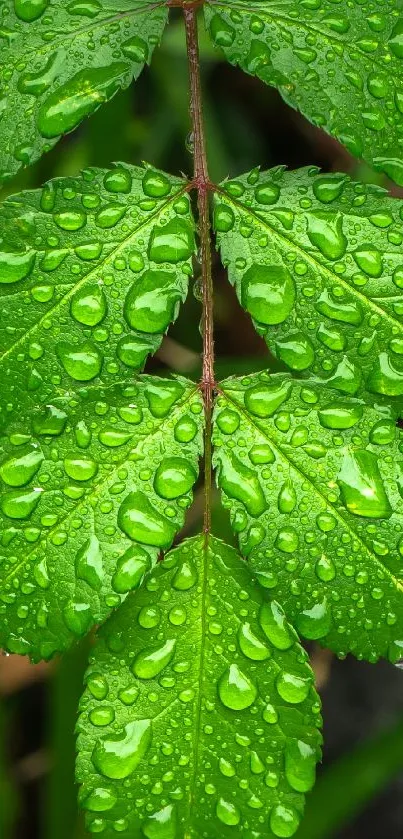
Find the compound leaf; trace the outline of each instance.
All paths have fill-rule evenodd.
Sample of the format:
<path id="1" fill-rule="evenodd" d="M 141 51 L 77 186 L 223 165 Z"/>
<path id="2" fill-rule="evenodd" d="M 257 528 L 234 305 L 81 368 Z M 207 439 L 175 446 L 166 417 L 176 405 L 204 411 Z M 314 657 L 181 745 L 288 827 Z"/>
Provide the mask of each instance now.
<path id="1" fill-rule="evenodd" d="M 122 88 L 138 77 L 145 64 L 149 62 L 155 45 L 159 42 L 167 20 L 168 10 L 165 3 L 148 4 L 141 0 L 94 0 L 85 3 L 76 0 L 66 3 L 61 0 L 8 0 L 3 5 L 2 26 L 0 42 L 0 63 L 3 81 L 2 86 L 0 136 L 0 183 L 11 177 L 24 165 L 31 164 L 52 147 L 63 134 L 72 130 L 85 118 Z"/>
<path id="2" fill-rule="evenodd" d="M 242 380 L 230 379 L 222 384 L 215 414 L 215 462 L 218 468 L 218 482 L 224 494 L 224 502 L 231 510 L 233 528 L 239 535 L 241 549 L 261 582 L 284 608 L 287 617 L 305 638 L 318 640 L 342 656 L 349 652 L 372 661 L 383 655 L 394 661 L 401 659 L 403 642 L 403 530 L 402 433 L 396 426 L 396 412 L 369 396 L 364 399 L 338 396 L 315 381 L 297 381 L 284 374 L 269 375 L 263 372 Z"/>
<path id="3" fill-rule="evenodd" d="M 278 89 L 285 102 L 303 113 L 309 120 L 338 138 L 353 155 L 363 158 L 398 183 L 403 185 L 403 156 L 401 150 L 401 136 L 403 121 L 403 18 L 397 1 L 380 0 L 374 8 L 367 0 L 353 6 L 344 0 L 335 4 L 329 0 L 282 0 L 257 0 L 252 4 L 246 0 L 216 0 L 206 4 L 206 20 L 212 39 L 224 52 L 230 62 Z"/>
<path id="4" fill-rule="evenodd" d="M 1 488 L 0 503 L 1 543 L 0 645 L 12 652 L 28 654 L 34 659 L 49 658 L 106 617 L 140 581 L 158 557 L 160 551 L 168 548 L 184 521 L 185 512 L 192 499 L 191 490 L 198 474 L 198 460 L 202 447 L 202 400 L 194 384 L 182 378 L 165 379 L 143 376 L 133 383 L 106 388 L 90 387 L 54 399 L 51 405 L 33 412 L 29 419 L 17 420 L 2 439 L 0 468 Z"/>
<path id="5" fill-rule="evenodd" d="M 258 170 L 223 184 L 215 199 L 215 225 L 222 256 L 241 303 L 253 317 L 256 328 L 279 359 L 297 373 L 310 371 L 344 394 L 355 395 L 363 385 L 372 393 L 393 396 L 403 395 L 403 305 L 402 301 L 403 267 L 401 248 L 403 239 L 402 202 L 388 197 L 379 187 L 352 182 L 346 175 L 322 175 L 314 168 L 290 172 L 277 168 L 261 174 Z"/>
<path id="6" fill-rule="evenodd" d="M 312 685 L 313 674 L 294 630 L 287 623 L 281 610 L 253 580 L 247 567 L 234 550 L 215 538 L 196 537 L 184 542 L 159 564 L 133 599 L 129 597 L 116 614 L 103 626 L 91 658 L 78 728 L 78 778 L 82 785 L 80 799 L 87 812 L 89 830 L 111 837 L 121 830 L 132 839 L 173 839 L 238 836 L 271 837 L 291 836 L 297 829 L 303 807 L 303 793 L 312 788 L 319 749 L 319 700 Z"/>
<path id="7" fill-rule="evenodd" d="M 2 315 L 0 331 L 0 375 L 2 383 L 1 419 L 9 423 L 11 415 L 20 416 L 22 411 L 51 401 L 58 395 L 87 383 L 109 385 L 132 377 L 144 364 L 148 354 L 155 351 L 186 294 L 194 249 L 194 227 L 185 182 L 153 169 L 119 164 L 108 170 L 86 170 L 79 177 L 53 180 L 41 190 L 22 193 L 6 200 L 0 208 L 2 239 L 0 247 L 0 288 Z"/>

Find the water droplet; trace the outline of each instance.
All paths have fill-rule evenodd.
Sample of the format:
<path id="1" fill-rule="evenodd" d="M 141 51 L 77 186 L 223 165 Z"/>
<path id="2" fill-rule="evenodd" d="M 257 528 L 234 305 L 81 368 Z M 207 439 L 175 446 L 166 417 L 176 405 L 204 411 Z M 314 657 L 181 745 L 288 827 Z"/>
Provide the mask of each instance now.
<path id="1" fill-rule="evenodd" d="M 370 518 L 389 518 L 392 513 L 392 509 L 380 473 L 376 456 L 371 452 L 364 450 L 353 450 L 345 453 L 342 465 L 337 479 L 340 487 L 342 500 L 347 510 L 355 515 Z"/>
<path id="2" fill-rule="evenodd" d="M 255 198 L 257 202 L 266 206 L 271 205 L 277 202 L 280 195 L 280 190 L 279 186 L 275 183 L 271 181 L 266 182 L 258 185 L 255 189 Z"/>
<path id="3" fill-rule="evenodd" d="M 311 684 L 311 678 L 285 672 L 281 672 L 276 679 L 276 687 L 280 697 L 290 704 L 298 704 L 302 702 L 307 698 Z"/>
<path id="4" fill-rule="evenodd" d="M 120 736 L 103 738 L 97 742 L 92 754 L 92 761 L 96 769 L 107 778 L 122 780 L 131 774 L 145 755 L 150 745 L 152 732 L 150 719 L 142 719 L 130 723 L 125 726 Z"/>
<path id="5" fill-rule="evenodd" d="M 316 304 L 316 308 L 320 313 L 333 320 L 352 325 L 360 325 L 363 319 L 363 315 L 361 307 L 359 303 L 352 299 L 349 300 L 332 297 L 331 293 L 326 288 L 321 294 Z"/>
<path id="6" fill-rule="evenodd" d="M 132 186 L 132 178 L 130 172 L 125 168 L 121 166 L 117 166 L 109 171 L 105 174 L 103 182 L 106 190 L 113 193 L 117 194 L 121 193 L 126 194 L 130 193 Z"/>
<path id="7" fill-rule="evenodd" d="M 118 524 L 122 531 L 134 541 L 161 548 L 168 548 L 174 537 L 177 528 L 174 523 L 158 513 L 144 493 L 136 491 L 129 494 L 121 504 L 118 514 Z"/>
<path id="8" fill-rule="evenodd" d="M 257 688 L 253 683 L 242 671 L 236 664 L 232 664 L 223 674 L 220 679 L 218 685 L 218 694 L 223 704 L 228 708 L 235 710 L 242 710 L 252 705 L 256 698 L 257 694 Z"/>
<path id="9" fill-rule="evenodd" d="M 175 264 L 179 262 L 190 258 L 195 251 L 195 243 L 194 232 L 189 222 L 179 218 L 174 218 L 162 227 L 154 227 L 151 237 L 149 247 L 149 258 L 156 263 L 171 263 Z"/>
<path id="10" fill-rule="evenodd" d="M 343 218 L 341 214 L 328 212 L 324 212 L 309 213 L 308 218 L 308 236 L 312 244 L 319 249 L 323 256 L 331 260 L 341 259 L 345 253 L 347 245 L 347 240 L 343 232 Z"/>
<path id="11" fill-rule="evenodd" d="M 175 439 L 179 442 L 184 443 L 191 442 L 195 437 L 197 433 L 198 428 L 196 423 L 191 416 L 182 416 L 178 421 L 175 426 L 174 433 Z"/>
<path id="12" fill-rule="evenodd" d="M 22 491 L 16 490 L 7 493 L 2 496 L 0 504 L 2 512 L 8 517 L 12 519 L 27 519 L 35 509 L 40 499 L 42 491 L 38 489 Z"/>
<path id="13" fill-rule="evenodd" d="M 336 401 L 326 405 L 318 411 L 319 421 L 323 427 L 333 429 L 347 429 L 352 427 L 357 424 L 362 417 L 363 413 L 363 407 L 359 404 L 350 404 Z"/>
<path id="14" fill-rule="evenodd" d="M 127 336 L 119 340 L 117 347 L 117 353 L 118 357 L 126 366 L 138 370 L 142 368 L 147 357 L 154 347 L 149 338 L 143 338 L 139 336 Z"/>
<path id="15" fill-rule="evenodd" d="M 162 497 L 166 499 L 175 499 L 187 493 L 192 487 L 197 479 L 197 475 L 196 471 L 190 463 L 184 458 L 176 457 L 166 458 L 160 463 L 155 474 L 154 483 L 155 491 Z"/>
<path id="16" fill-rule="evenodd" d="M 20 281 L 26 278 L 32 270 L 34 264 L 36 252 L 29 249 L 21 252 L 9 252 L 4 250 L 0 250 L 0 284 L 12 284 Z"/>
<path id="17" fill-rule="evenodd" d="M 256 517 L 260 515 L 266 510 L 267 506 L 263 490 L 258 477 L 255 472 L 239 460 L 233 453 L 228 451 L 227 453 L 220 452 L 220 463 L 219 482 L 221 487 L 228 496 L 243 503 L 250 515 Z"/>
<path id="18" fill-rule="evenodd" d="M 270 657 L 271 653 L 267 646 L 256 636 L 251 627 L 250 623 L 245 623 L 240 626 L 238 634 L 238 639 L 240 648 L 244 655 L 248 658 L 255 661 L 264 661 Z"/>
<path id="19" fill-rule="evenodd" d="M 126 63 L 114 63 L 107 67 L 89 68 L 82 70 L 50 94 L 41 106 L 38 117 L 38 128 L 43 137 L 51 139 L 72 130 L 87 116 L 95 111 L 99 105 L 113 95 L 122 83 L 122 78 L 129 68 Z"/>
<path id="20" fill-rule="evenodd" d="M 150 558 L 146 551 L 138 545 L 132 545 L 118 560 L 116 570 L 112 578 L 112 585 L 115 591 L 119 593 L 125 593 L 139 586 L 146 572 L 150 566 Z"/>
<path id="21" fill-rule="evenodd" d="M 290 480 L 288 480 L 283 484 L 279 493 L 278 500 L 278 508 L 281 513 L 288 514 L 292 512 L 295 508 L 297 503 L 297 499 L 296 495 L 295 490 Z"/>
<path id="22" fill-rule="evenodd" d="M 14 0 L 14 7 L 16 15 L 24 22 L 33 22 L 43 15 L 49 4 L 50 0 Z"/>
<path id="23" fill-rule="evenodd" d="M 225 47 L 231 46 L 235 39 L 236 33 L 235 28 L 228 23 L 220 14 L 214 14 L 210 22 L 210 28 L 212 39 L 218 46 Z"/>
<path id="24" fill-rule="evenodd" d="M 146 390 L 146 395 L 150 410 L 154 417 L 159 419 L 163 418 L 169 414 L 175 403 L 182 395 L 184 391 L 183 387 L 178 381 L 170 380 L 163 381 L 148 384 Z"/>
<path id="25" fill-rule="evenodd" d="M 0 467 L 0 475 L 3 481 L 10 486 L 15 487 L 21 487 L 28 483 L 37 473 L 44 458 L 44 456 L 40 450 L 35 448 L 24 454 L 18 455 L 7 460 Z"/>
<path id="26" fill-rule="evenodd" d="M 371 429 L 369 437 L 371 442 L 377 445 L 386 445 L 392 443 L 396 437 L 396 427 L 393 421 L 385 419 L 381 419 Z"/>
<path id="27" fill-rule="evenodd" d="M 75 345 L 65 342 L 59 342 L 56 347 L 57 354 L 66 372 L 70 376 L 78 381 L 89 381 L 97 376 L 101 371 L 103 358 L 98 348 L 89 342 L 79 345 Z"/>
<path id="28" fill-rule="evenodd" d="M 287 780 L 291 787 L 298 792 L 305 793 L 311 790 L 315 782 L 316 753 L 314 748 L 311 745 L 300 740 L 290 738 L 287 743 L 285 754 L 285 772 Z"/>
<path id="29" fill-rule="evenodd" d="M 252 316 L 259 322 L 266 325 L 273 325 L 282 323 L 288 317 L 294 306 L 296 294 L 294 280 L 286 267 L 281 265 L 253 265 L 243 274 L 241 289 L 242 304 Z"/>
<path id="30" fill-rule="evenodd" d="M 177 305 L 182 296 L 175 273 L 171 271 L 147 270 L 132 286 L 127 295 L 124 305 L 124 313 L 126 320 L 131 328 L 144 332 L 155 334 L 164 332 L 170 323 L 175 317 Z"/>
<path id="31" fill-rule="evenodd" d="M 93 534 L 80 548 L 77 552 L 75 560 L 75 569 L 77 578 L 84 580 L 90 587 L 96 591 L 100 591 L 104 577 L 103 570 L 103 563 L 101 547 L 98 538 Z"/>
<path id="32" fill-rule="evenodd" d="M 322 601 L 314 604 L 311 608 L 301 611 L 296 618 L 296 627 L 299 633 L 309 640 L 317 640 L 325 637 L 330 632 L 332 620 L 330 607 L 325 596 Z"/>
<path id="33" fill-rule="evenodd" d="M 240 812 L 238 808 L 234 803 L 226 801 L 224 798 L 220 797 L 218 800 L 216 807 L 216 814 L 220 821 L 224 824 L 230 826 L 234 826 L 239 824 L 241 816 Z"/>
<path id="34" fill-rule="evenodd" d="M 315 179 L 312 186 L 313 193 L 318 200 L 327 204 L 333 202 L 341 196 L 346 179 L 344 176 L 340 177 L 340 175 L 327 175 L 325 176 L 321 176 Z"/>
<path id="35" fill-rule="evenodd" d="M 403 19 L 398 19 L 393 28 L 388 42 L 391 52 L 398 58 L 403 58 Z"/>
<path id="36" fill-rule="evenodd" d="M 282 804 L 278 804 L 272 809 L 270 817 L 270 827 L 276 837 L 283 839 L 293 836 L 298 828 L 300 821 L 300 814 L 290 805 L 286 806 Z"/>
<path id="37" fill-rule="evenodd" d="M 294 639 L 282 609 L 275 601 L 270 601 L 262 604 L 259 615 L 259 622 L 266 636 L 276 649 L 283 650 L 289 649 L 294 643 Z"/>
<path id="38" fill-rule="evenodd" d="M 32 424 L 35 434 L 42 436 L 59 436 L 64 431 L 67 421 L 67 415 L 65 412 L 54 406 L 48 405 L 37 414 L 33 418 Z"/>
<path id="39" fill-rule="evenodd" d="M 117 801 L 117 797 L 113 791 L 105 788 L 97 787 L 87 794 L 82 801 L 84 807 L 92 812 L 105 812 L 113 808 Z"/>
<path id="40" fill-rule="evenodd" d="M 383 269 L 383 265 L 381 253 L 373 246 L 368 246 L 357 249 L 353 255 L 359 268 L 371 277 L 378 278 L 381 276 Z"/>
<path id="41" fill-rule="evenodd" d="M 176 812 L 173 805 L 167 805 L 162 809 L 148 817 L 141 827 L 142 832 L 147 839 L 177 839 L 177 823 Z"/>
<path id="42" fill-rule="evenodd" d="M 93 478 L 97 474 L 98 466 L 96 462 L 90 459 L 81 457 L 73 457 L 64 459 L 64 467 L 68 476 L 74 480 L 81 481 L 87 481 Z"/>
<path id="43" fill-rule="evenodd" d="M 175 639 L 171 639 L 163 643 L 152 647 L 146 648 L 139 652 L 133 662 L 132 669 L 134 675 L 141 679 L 152 679 L 159 675 L 162 671 L 171 661 L 174 654 L 176 643 Z"/>
<path id="44" fill-rule="evenodd" d="M 197 571 L 194 564 L 184 559 L 178 567 L 173 579 L 172 584 L 175 589 L 181 591 L 186 591 L 193 587 L 196 583 L 198 578 Z"/>
<path id="45" fill-rule="evenodd" d="M 107 303 L 105 295 L 102 289 L 98 284 L 91 284 L 76 292 L 71 301 L 71 315 L 80 323 L 87 326 L 94 326 L 100 323 L 104 318 L 107 312 Z"/>
<path id="46" fill-rule="evenodd" d="M 291 383 L 283 381 L 280 385 L 276 382 L 270 382 L 264 385 L 256 385 L 248 389 L 245 394 L 245 407 L 253 414 L 261 418 L 266 418 L 274 414 L 278 407 L 286 401 L 291 391 Z"/>
<path id="47" fill-rule="evenodd" d="M 142 182 L 143 190 L 146 195 L 150 197 L 159 198 L 167 196 L 171 190 L 171 184 L 168 178 L 163 173 L 151 169 L 147 169 Z"/>

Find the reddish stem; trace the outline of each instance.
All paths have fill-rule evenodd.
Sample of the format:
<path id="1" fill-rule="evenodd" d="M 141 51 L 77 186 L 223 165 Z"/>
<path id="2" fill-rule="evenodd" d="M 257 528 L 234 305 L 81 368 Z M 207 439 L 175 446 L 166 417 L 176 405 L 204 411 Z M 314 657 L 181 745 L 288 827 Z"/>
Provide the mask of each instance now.
<path id="1" fill-rule="evenodd" d="M 199 232 L 201 247 L 201 262 L 203 297 L 203 313 L 202 317 L 203 333 L 203 361 L 201 387 L 203 392 L 205 415 L 205 497 L 204 530 L 207 534 L 211 528 L 212 460 L 211 436 L 212 428 L 212 414 L 213 394 L 215 386 L 214 373 L 213 295 L 211 241 L 210 232 L 209 193 L 211 186 L 208 171 L 205 136 L 203 118 L 197 19 L 197 7 L 200 3 L 194 3 L 183 6 L 185 24 L 190 87 L 190 108 L 194 148 L 194 177 L 193 184 L 197 191 L 199 218 Z"/>

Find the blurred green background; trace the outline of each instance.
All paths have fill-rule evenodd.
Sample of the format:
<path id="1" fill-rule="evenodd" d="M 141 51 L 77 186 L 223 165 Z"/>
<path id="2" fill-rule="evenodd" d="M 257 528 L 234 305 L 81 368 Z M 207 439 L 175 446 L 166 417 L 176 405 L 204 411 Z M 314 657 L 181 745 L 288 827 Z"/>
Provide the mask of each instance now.
<path id="1" fill-rule="evenodd" d="M 324 708 L 324 759 L 315 791 L 309 797 L 305 821 L 296 839 L 402 839 L 403 829 L 403 671 L 385 663 L 370 666 L 351 659 L 340 662 L 314 645 L 310 652 Z M 87 835 L 77 810 L 74 780 L 74 723 L 90 638 L 66 655 L 62 662 L 32 667 L 26 659 L 16 656 L 0 657 L 0 839 L 83 839 Z M 106 166 L 118 159 L 136 164 L 144 160 L 173 173 L 191 174 L 192 162 L 189 150 L 188 80 L 182 21 L 174 13 L 160 49 L 135 86 L 122 92 L 33 167 L 15 178 L 3 195 L 38 186 L 51 177 L 74 174 L 87 165 Z M 281 163 L 293 168 L 314 163 L 327 171 L 348 171 L 357 179 L 380 181 L 378 176 L 355 162 L 340 145 L 287 107 L 273 90 L 224 63 L 201 30 L 201 50 L 205 118 L 211 179 L 232 177 L 258 165 L 265 169 Z M 239 306 L 216 256 L 214 263 L 217 377 L 276 366 Z M 161 374 L 172 369 L 191 376 L 198 376 L 201 352 L 199 285 L 196 266 L 194 289 L 162 348 L 146 368 Z M 231 540 L 226 513 L 221 510 L 217 496 L 214 512 L 215 534 Z M 185 528 L 186 535 L 198 529 L 202 513 L 202 495 L 199 491 Z"/>

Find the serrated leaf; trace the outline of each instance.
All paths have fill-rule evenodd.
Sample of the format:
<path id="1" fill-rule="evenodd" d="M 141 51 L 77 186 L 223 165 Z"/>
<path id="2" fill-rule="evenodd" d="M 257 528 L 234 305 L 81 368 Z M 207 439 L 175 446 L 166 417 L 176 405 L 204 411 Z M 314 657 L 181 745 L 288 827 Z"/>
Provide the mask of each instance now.
<path id="1" fill-rule="evenodd" d="M 257 169 L 233 181 L 225 182 L 215 197 L 215 225 L 223 259 L 242 305 L 252 315 L 256 328 L 279 359 L 297 373 L 310 371 L 344 394 L 355 395 L 362 386 L 374 394 L 401 396 L 403 392 L 403 305 L 402 301 L 403 265 L 401 246 L 403 239 L 402 202 L 389 197 L 378 187 L 353 182 L 345 175 L 319 174 L 316 168 L 289 172 L 278 168 L 260 173 Z"/>
<path id="2" fill-rule="evenodd" d="M 312 787 L 319 748 L 319 700 L 312 685 L 313 675 L 305 653 L 280 610 L 258 586 L 235 551 L 217 539 L 198 536 L 181 544 L 154 570 L 134 599 L 130 597 L 102 629 L 91 658 L 78 728 L 78 778 L 82 785 L 80 799 L 87 812 L 89 830 L 110 837 L 120 830 L 132 839 L 174 839 L 237 836 L 271 837 L 290 836 L 296 831 L 303 807 L 303 793 Z"/>
<path id="3" fill-rule="evenodd" d="M 163 2 L 148 5 L 142 0 L 92 0 L 84 3 L 79 0 L 8 0 L 4 3 L 0 44 L 0 64 L 4 81 L 0 103 L 0 183 L 10 178 L 24 165 L 31 164 L 52 147 L 63 134 L 70 131 L 122 88 L 138 77 L 145 64 L 150 62 L 155 45 L 159 42 L 167 20 L 168 8 Z"/>
<path id="4" fill-rule="evenodd" d="M 89 388 L 57 398 L 45 408 L 33 411 L 30 420 L 17 421 L 9 430 L 8 438 L 3 437 L 0 466 L 1 492 L 0 499 L 1 543 L 0 645 L 12 652 L 28 654 L 34 659 L 49 658 L 106 617 L 140 581 L 156 560 L 160 551 L 169 547 L 184 521 L 185 512 L 192 499 L 191 490 L 198 474 L 198 459 L 202 449 L 202 400 L 194 384 L 182 378 L 165 379 L 143 376 L 132 383 L 108 388 Z"/>
<path id="5" fill-rule="evenodd" d="M 367 1 L 353 6 L 344 0 L 336 5 L 330 0 L 289 0 L 279 3 L 274 0 L 258 0 L 251 5 L 247 0 L 216 0 L 206 4 L 206 22 L 213 40 L 224 52 L 228 60 L 270 85 L 276 87 L 286 102 L 300 111 L 312 122 L 338 138 L 353 155 L 364 159 L 398 183 L 403 185 L 403 157 L 399 149 L 403 122 L 403 19 L 398 3 L 381 0 L 374 9 Z"/>
<path id="6" fill-rule="evenodd" d="M 372 661 L 383 655 L 394 661 L 401 659 L 403 642 L 403 506 L 402 433 L 396 426 L 396 412 L 390 407 L 381 406 L 371 397 L 360 399 L 339 396 L 314 381 L 295 381 L 286 374 L 269 375 L 263 372 L 242 380 L 230 379 L 221 385 L 215 416 L 215 462 L 218 468 L 218 482 L 224 494 L 224 503 L 230 508 L 233 528 L 239 535 L 240 547 L 261 582 L 284 608 L 288 618 L 305 638 L 318 640 L 343 656 L 349 652 Z"/>
<path id="7" fill-rule="evenodd" d="M 2 405 L 0 413 L 7 423 L 24 410 L 53 400 L 55 396 L 87 383 L 107 385 L 127 379 L 143 367 L 148 354 L 155 351 L 171 321 L 176 318 L 180 302 L 185 299 L 194 248 L 194 228 L 185 181 L 152 169 L 119 164 L 108 170 L 86 170 L 80 177 L 52 180 L 41 190 L 22 193 L 6 200 L 0 208 L 2 239 L 0 250 L 0 289 L 2 312 L 0 332 L 0 375 L 2 383 Z"/>

